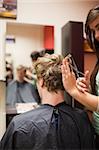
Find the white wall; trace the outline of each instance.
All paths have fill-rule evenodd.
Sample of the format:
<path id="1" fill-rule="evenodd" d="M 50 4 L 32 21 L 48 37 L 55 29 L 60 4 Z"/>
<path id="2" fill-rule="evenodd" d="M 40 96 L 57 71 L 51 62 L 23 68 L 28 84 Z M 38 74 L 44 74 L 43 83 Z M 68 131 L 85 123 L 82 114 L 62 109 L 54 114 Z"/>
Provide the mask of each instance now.
<path id="1" fill-rule="evenodd" d="M 63 2 L 60 0 L 60 2 L 58 2 L 54 0 L 46 0 L 44 3 L 44 0 L 39 0 L 37 3 L 37 0 L 18 0 L 18 21 L 25 22 L 45 24 L 50 24 L 57 25 L 61 26 L 69 20 L 80 20 L 84 21 L 87 13 L 89 9 L 93 6 L 97 4 L 99 4 L 99 1 L 91 0 L 66 0 Z"/>
<path id="2" fill-rule="evenodd" d="M 44 37 L 43 26 L 36 25 L 35 27 L 35 25 L 19 24 L 12 24 L 8 23 L 7 26 L 7 35 L 13 35 L 15 38 L 15 43 L 7 42 L 6 43 L 6 53 L 11 53 L 12 55 L 12 57 L 15 68 L 20 64 L 24 65 L 28 67 L 32 65 L 31 62 L 31 60 L 30 55 L 32 51 L 39 50 L 43 49 L 43 44 L 44 46 L 43 39 Z"/>
<path id="3" fill-rule="evenodd" d="M 6 25 L 1 19 L 0 21 L 0 60 L 1 58 L 0 63 L 0 80 L 4 80 L 5 78 L 5 37 Z M 1 31 L 1 29 L 2 29 L 2 30 Z"/>
<path id="4" fill-rule="evenodd" d="M 85 22 L 86 16 L 90 8 L 91 8 L 97 4 L 99 4 L 99 1 L 91 0 L 55 0 L 18 0 L 18 16 L 17 21 L 22 22 L 26 22 L 36 24 L 44 24 L 54 25 L 55 27 L 55 50 L 60 53 L 61 49 L 61 27 L 66 23 L 71 20 L 76 21 L 81 21 Z"/>
<path id="5" fill-rule="evenodd" d="M 10 21 L 22 23 L 36 24 L 47 25 L 54 25 L 55 27 L 55 49 L 57 53 L 61 53 L 61 27 L 66 23 L 71 20 L 74 21 L 81 21 L 85 22 L 86 17 L 89 10 L 90 9 L 95 6 L 99 4 L 99 0 L 17 0 L 17 6 L 18 4 L 17 13 L 17 20 L 11 20 L 6 19 L 3 21 Z"/>

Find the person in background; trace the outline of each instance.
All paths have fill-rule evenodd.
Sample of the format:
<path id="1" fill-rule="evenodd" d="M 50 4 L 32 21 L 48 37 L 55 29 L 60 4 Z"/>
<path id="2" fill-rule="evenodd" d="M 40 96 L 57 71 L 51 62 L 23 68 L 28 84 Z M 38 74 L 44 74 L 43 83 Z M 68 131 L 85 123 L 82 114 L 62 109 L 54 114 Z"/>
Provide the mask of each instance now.
<path id="1" fill-rule="evenodd" d="M 24 79 L 26 79 L 24 80 L 34 85 L 37 93 L 38 93 L 38 96 L 39 94 L 36 86 L 36 77 L 34 69 L 34 65 L 38 58 L 44 56 L 46 52 L 45 53 L 45 49 L 43 50 L 37 51 L 33 51 L 30 55 L 30 56 L 32 63 L 32 67 L 27 68 L 26 71 L 26 75 Z M 39 96 L 39 100 L 38 103 L 41 103 L 40 96 Z"/>
<path id="2" fill-rule="evenodd" d="M 35 64 L 34 68 L 37 76 L 37 86 L 41 99 L 42 104 L 37 108 L 35 109 L 20 115 L 16 116 L 11 122 L 0 143 L 0 150 L 55 150 L 67 150 L 65 149 L 71 150 L 84 149 L 89 150 L 94 149 L 94 142 L 93 129 L 86 112 L 82 110 L 73 108 L 65 103 L 64 100 L 64 89 L 62 81 L 62 76 L 61 69 L 62 59 L 63 59 L 61 55 L 50 55 L 48 54 L 43 57 L 38 58 L 38 59 Z"/>
<path id="3" fill-rule="evenodd" d="M 38 95 L 38 101 L 39 105 L 41 102 L 39 94 L 37 89 L 36 82 L 36 77 L 34 69 L 34 64 L 39 57 L 41 57 L 41 55 L 39 51 L 33 51 L 30 55 L 30 56 L 32 63 L 32 67 L 27 68 L 26 71 L 26 75 L 24 79 L 26 79 L 24 80 L 32 84 L 33 84 L 34 88 L 35 87 L 37 95 Z"/>
<path id="4" fill-rule="evenodd" d="M 38 51 L 33 51 L 30 55 L 32 62 L 35 62 L 38 58 L 39 56 L 40 58 L 40 52 Z"/>
<path id="5" fill-rule="evenodd" d="M 33 72 L 33 69 L 30 67 L 26 67 L 26 74 L 24 78 L 25 81 L 34 85 L 35 85 L 36 80 L 36 76 L 34 76 L 32 72 Z"/>
<path id="6" fill-rule="evenodd" d="M 28 82 L 30 82 L 36 86 L 36 78 L 33 65 L 34 65 L 34 64 L 38 58 L 39 56 L 40 58 L 40 52 L 38 51 L 33 51 L 30 55 L 30 56 L 32 63 L 32 67 L 27 68 L 26 71 L 26 75 L 25 80 Z"/>
<path id="7" fill-rule="evenodd" d="M 36 91 L 35 87 L 31 84 L 26 82 L 25 80 L 24 82 L 24 78 L 26 73 L 26 69 L 23 65 L 19 65 L 16 70 L 17 75 L 16 80 L 11 81 L 8 85 L 7 88 L 7 102 L 6 100 L 7 105 L 14 106 L 15 106 L 16 103 L 24 103 L 33 102 L 37 102 L 39 101 L 39 97 L 37 92 Z"/>
<path id="8" fill-rule="evenodd" d="M 90 94 L 85 91 L 88 91 L 89 85 L 89 81 L 88 72 L 85 72 L 85 77 L 79 79 L 78 77 L 77 82 L 76 81 L 73 76 L 74 76 L 70 70 L 68 65 L 68 61 L 65 59 L 63 62 L 63 66 L 62 70 L 63 74 L 63 80 L 64 86 L 67 92 L 84 105 L 88 107 L 89 109 L 93 111 L 93 125 L 95 129 L 96 133 L 96 148 L 99 149 L 99 5 L 90 10 L 87 17 L 85 25 L 85 28 L 86 38 L 90 46 L 96 54 L 97 58 L 97 61 L 95 66 L 91 75 L 90 82 L 91 91 L 90 91 L 93 95 Z"/>

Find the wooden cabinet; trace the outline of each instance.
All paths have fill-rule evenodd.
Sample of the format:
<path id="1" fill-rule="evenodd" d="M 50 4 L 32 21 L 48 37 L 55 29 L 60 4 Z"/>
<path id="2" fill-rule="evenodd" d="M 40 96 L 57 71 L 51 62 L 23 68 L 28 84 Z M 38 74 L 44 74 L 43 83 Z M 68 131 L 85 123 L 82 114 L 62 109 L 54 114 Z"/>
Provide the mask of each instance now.
<path id="1" fill-rule="evenodd" d="M 76 63 L 77 67 L 80 70 L 78 71 L 84 72 L 84 57 L 83 42 L 84 42 L 83 37 L 83 24 L 82 22 L 70 21 L 66 23 L 62 28 L 62 52 L 63 56 L 65 56 L 69 53 L 71 53 Z M 66 100 L 69 100 L 68 103 L 69 101 L 69 104 L 79 107 L 82 107 L 82 105 L 75 101 L 74 102 L 73 104 L 72 98 L 70 101 L 70 95 L 69 97 L 69 99 L 66 93 L 65 99 L 66 97 Z"/>
<path id="2" fill-rule="evenodd" d="M 81 22 L 69 21 L 69 22 L 65 24 L 62 28 L 62 52 L 63 56 L 65 56 L 69 53 L 71 53 L 73 57 L 74 58 L 79 70 L 83 72 L 84 70 L 84 57 L 83 42 L 83 23 Z"/>

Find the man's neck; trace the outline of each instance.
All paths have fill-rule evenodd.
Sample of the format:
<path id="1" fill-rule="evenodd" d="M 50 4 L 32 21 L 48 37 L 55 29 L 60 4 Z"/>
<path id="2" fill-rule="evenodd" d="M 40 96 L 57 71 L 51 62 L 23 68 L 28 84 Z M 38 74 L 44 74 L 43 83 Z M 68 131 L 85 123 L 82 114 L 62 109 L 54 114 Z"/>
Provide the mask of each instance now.
<path id="1" fill-rule="evenodd" d="M 44 104 L 49 104 L 53 106 L 54 106 L 62 102 L 64 102 L 64 93 L 65 92 L 61 91 L 56 92 L 58 93 L 52 92 L 45 91 L 42 95 L 42 99 L 41 97 L 42 101 L 41 99 L 43 105 Z"/>

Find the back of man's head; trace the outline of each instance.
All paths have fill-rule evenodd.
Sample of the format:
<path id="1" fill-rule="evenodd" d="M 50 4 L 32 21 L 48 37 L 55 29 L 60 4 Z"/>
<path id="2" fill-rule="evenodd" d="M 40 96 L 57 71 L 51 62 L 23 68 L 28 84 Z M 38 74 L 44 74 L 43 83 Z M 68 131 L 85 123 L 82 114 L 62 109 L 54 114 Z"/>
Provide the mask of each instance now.
<path id="1" fill-rule="evenodd" d="M 38 59 L 34 65 L 35 72 L 37 76 L 37 80 L 42 79 L 43 79 L 43 86 L 45 86 L 49 92 L 57 92 L 59 90 L 64 90 L 63 84 L 62 81 L 62 76 L 61 69 L 62 61 L 63 57 L 60 55 L 59 55 L 51 54 L 53 55 L 47 54 L 45 56 L 38 58 Z"/>

